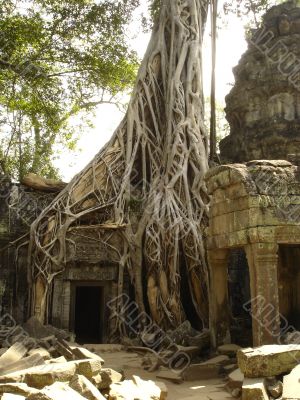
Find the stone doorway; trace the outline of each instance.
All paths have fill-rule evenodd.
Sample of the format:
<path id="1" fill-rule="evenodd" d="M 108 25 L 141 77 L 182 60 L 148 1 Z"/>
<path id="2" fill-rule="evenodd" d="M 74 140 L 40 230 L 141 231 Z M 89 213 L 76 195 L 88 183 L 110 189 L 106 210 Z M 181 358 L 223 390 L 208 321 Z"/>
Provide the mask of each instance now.
<path id="1" fill-rule="evenodd" d="M 278 284 L 279 304 L 281 324 L 281 329 L 285 330 L 289 325 L 295 330 L 300 330 L 300 252 L 300 245 L 279 245 L 278 270 Z"/>
<path id="2" fill-rule="evenodd" d="M 74 332 L 76 336 L 76 341 L 81 344 L 88 343 L 103 343 L 104 325 L 104 286 L 94 284 L 80 283 L 80 282 L 75 285 L 73 292 L 73 318 Z"/>

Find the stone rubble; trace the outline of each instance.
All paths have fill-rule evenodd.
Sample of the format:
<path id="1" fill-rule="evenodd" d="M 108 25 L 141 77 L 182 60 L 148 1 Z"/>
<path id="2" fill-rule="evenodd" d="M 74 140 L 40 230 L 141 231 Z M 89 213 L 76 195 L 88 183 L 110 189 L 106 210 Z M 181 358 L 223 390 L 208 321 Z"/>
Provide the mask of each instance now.
<path id="1" fill-rule="evenodd" d="M 243 400 L 272 400 L 276 399 L 285 400 L 300 400 L 300 374 L 299 355 L 300 345 L 266 345 L 261 347 L 253 348 L 239 349 L 237 352 L 238 368 L 228 375 L 226 386 L 227 391 L 234 397 Z"/>
<path id="2" fill-rule="evenodd" d="M 1 349 L 0 364 L 0 400 L 82 400 L 86 399 L 91 400 L 167 400 L 167 389 L 164 383 L 160 382 L 146 381 L 136 376 L 131 380 L 124 381 L 123 374 L 110 368 L 103 368 L 104 360 L 98 355 L 86 348 L 66 341 L 66 337 L 58 329 L 41 326 L 36 320 L 31 320 L 27 324 L 34 335 L 36 339 L 28 337 L 20 343 L 15 340 L 9 348 Z"/>

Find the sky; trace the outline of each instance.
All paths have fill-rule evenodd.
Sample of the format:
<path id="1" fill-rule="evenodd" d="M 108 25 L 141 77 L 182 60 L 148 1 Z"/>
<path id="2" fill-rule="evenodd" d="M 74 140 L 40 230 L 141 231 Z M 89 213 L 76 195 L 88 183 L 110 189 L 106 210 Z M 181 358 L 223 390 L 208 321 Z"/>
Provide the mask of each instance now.
<path id="1" fill-rule="evenodd" d="M 56 165 L 60 170 L 63 180 L 67 182 L 76 174 L 84 168 L 94 156 L 108 141 L 124 116 L 124 114 L 115 105 L 102 105 L 97 108 L 93 122 L 95 128 L 89 128 L 79 133 L 80 138 L 76 149 L 73 153 L 64 152 L 62 157 L 56 161 Z M 219 105 L 225 105 L 225 97 L 234 82 L 234 78 L 232 73 L 232 69 L 238 62 L 241 56 L 245 51 L 247 47 L 244 37 L 244 32 L 243 23 L 234 16 L 229 16 L 227 25 L 218 31 L 217 48 L 217 59 L 216 80 L 217 88 L 216 95 Z M 211 58 L 211 40 L 209 35 L 210 27 L 210 23 L 208 22 L 204 40 L 203 55 L 203 64 L 204 92 L 205 96 L 209 96 L 210 90 Z M 140 59 L 142 59 L 148 44 L 150 38 L 150 34 L 142 33 L 137 25 L 133 25 L 132 32 L 129 33 L 129 38 L 132 48 L 137 51 Z M 223 0 L 219 0 L 219 6 L 222 7 Z"/>

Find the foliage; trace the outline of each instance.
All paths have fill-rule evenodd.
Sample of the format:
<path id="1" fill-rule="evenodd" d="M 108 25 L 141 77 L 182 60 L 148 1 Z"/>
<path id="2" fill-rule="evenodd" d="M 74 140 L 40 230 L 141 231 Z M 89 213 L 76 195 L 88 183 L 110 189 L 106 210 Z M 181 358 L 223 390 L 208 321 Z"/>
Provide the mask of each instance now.
<path id="1" fill-rule="evenodd" d="M 286 0 L 236 0 L 228 2 L 226 0 L 223 5 L 223 10 L 225 14 L 233 13 L 237 15 L 237 17 L 244 19 L 249 27 L 258 27 L 260 22 L 261 17 L 270 7 L 284 2 Z"/>
<path id="2" fill-rule="evenodd" d="M 132 18 L 132 13 L 139 4 L 138 0 L 17 0 L 0 0 L 0 163 L 5 172 L 18 179 L 29 171 L 49 177 L 57 175 L 52 163 L 58 144 L 73 149 L 77 140 L 69 118 L 76 115 L 82 120 L 99 104 L 106 102 L 115 102 L 117 94 L 132 86 L 136 74 L 137 66 L 136 54 L 128 47 L 126 29 Z"/>

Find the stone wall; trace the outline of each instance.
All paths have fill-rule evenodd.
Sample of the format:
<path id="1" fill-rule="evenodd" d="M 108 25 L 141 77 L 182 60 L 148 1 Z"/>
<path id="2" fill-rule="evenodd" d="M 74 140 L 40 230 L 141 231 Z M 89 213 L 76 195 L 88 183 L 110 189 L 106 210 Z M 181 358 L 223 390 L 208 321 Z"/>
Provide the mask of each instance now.
<path id="1" fill-rule="evenodd" d="M 300 154 L 300 29 L 300 7 L 296 7 L 297 1 L 290 1 L 281 5 L 271 8 L 264 17 L 262 27 L 254 32 L 248 42 L 248 49 L 239 62 L 238 66 L 234 68 L 235 84 L 226 99 L 226 116 L 230 125 L 230 135 L 221 141 L 220 145 L 221 159 L 223 163 L 232 162 L 243 162 L 261 159 L 287 159 L 288 154 Z"/>
<path id="2" fill-rule="evenodd" d="M 22 185 L 12 182 L 4 176 L 0 176 L 0 317 L 6 314 L 12 315 L 19 324 L 26 319 L 27 311 L 28 290 L 27 281 L 27 246 L 29 230 L 30 225 L 41 211 L 53 198 L 55 194 L 47 194 L 30 189 Z"/>

